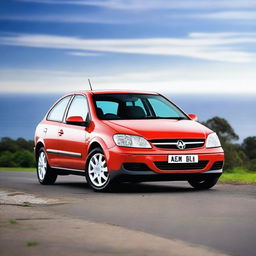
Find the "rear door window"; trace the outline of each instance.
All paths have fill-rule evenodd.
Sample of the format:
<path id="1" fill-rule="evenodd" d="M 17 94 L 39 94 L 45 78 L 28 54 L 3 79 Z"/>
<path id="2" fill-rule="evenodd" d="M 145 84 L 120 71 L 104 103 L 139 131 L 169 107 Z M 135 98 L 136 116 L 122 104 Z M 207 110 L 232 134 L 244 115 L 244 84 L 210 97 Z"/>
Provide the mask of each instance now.
<path id="1" fill-rule="evenodd" d="M 80 116 L 82 117 L 85 122 L 88 114 L 88 109 L 87 98 L 86 100 L 85 96 L 79 95 L 77 95 L 73 100 L 68 111 L 67 118 L 73 116 Z"/>

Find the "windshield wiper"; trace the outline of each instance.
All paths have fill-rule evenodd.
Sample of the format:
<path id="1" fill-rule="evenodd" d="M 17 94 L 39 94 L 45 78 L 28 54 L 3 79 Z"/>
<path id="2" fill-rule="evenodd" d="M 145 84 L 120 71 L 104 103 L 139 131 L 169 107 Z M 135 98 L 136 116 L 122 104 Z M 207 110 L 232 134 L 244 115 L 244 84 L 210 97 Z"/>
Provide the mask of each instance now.
<path id="1" fill-rule="evenodd" d="M 176 117 L 174 118 L 169 118 L 172 119 L 183 120 L 187 120 L 189 118 L 183 117 Z"/>

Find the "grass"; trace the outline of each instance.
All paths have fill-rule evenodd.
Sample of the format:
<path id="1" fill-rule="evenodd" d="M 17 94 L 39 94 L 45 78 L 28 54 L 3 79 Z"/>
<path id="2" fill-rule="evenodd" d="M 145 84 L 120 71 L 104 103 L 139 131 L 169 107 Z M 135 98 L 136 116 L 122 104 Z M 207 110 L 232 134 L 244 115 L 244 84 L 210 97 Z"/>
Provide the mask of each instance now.
<path id="1" fill-rule="evenodd" d="M 241 183 L 252 184 L 256 184 L 256 173 L 246 173 L 242 174 L 238 173 L 225 173 L 220 177 L 220 181 L 226 183 Z"/>
<path id="2" fill-rule="evenodd" d="M 30 168 L 16 167 L 0 167 L 0 171 L 28 171 L 32 172 L 36 171 L 36 168 Z"/>
<path id="3" fill-rule="evenodd" d="M 17 224 L 17 221 L 14 219 L 10 219 L 9 222 L 11 224 Z"/>
<path id="4" fill-rule="evenodd" d="M 22 207 L 30 207 L 32 205 L 28 202 L 23 202 L 22 205 Z"/>
<path id="5" fill-rule="evenodd" d="M 220 181 L 226 183 L 239 183 L 252 184 L 256 184 L 256 172 L 250 172 L 242 168 L 233 168 L 235 169 L 224 172 L 222 176 L 220 177 Z"/>
<path id="6" fill-rule="evenodd" d="M 26 245 L 29 247 L 36 246 L 39 244 L 37 242 L 33 241 L 29 241 L 29 243 L 28 241 Z"/>

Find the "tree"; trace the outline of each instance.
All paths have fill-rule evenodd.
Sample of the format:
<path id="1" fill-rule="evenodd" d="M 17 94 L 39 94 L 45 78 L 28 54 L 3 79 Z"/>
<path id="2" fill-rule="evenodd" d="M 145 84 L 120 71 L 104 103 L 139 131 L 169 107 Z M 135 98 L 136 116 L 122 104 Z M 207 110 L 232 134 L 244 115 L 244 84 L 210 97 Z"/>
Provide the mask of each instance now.
<path id="1" fill-rule="evenodd" d="M 224 166 L 226 171 L 233 171 L 231 170 L 237 167 L 243 167 L 247 161 L 247 158 L 243 151 L 242 152 L 241 148 L 239 144 L 232 144 L 226 143 L 221 146 L 223 147 L 225 154 L 225 164 Z"/>
<path id="2" fill-rule="evenodd" d="M 253 159 L 249 161 L 247 166 L 248 168 L 248 170 L 255 172 L 256 172 L 256 159 Z"/>
<path id="3" fill-rule="evenodd" d="M 235 132 L 234 130 L 228 122 L 228 121 L 223 118 L 219 117 L 214 117 L 203 123 L 203 124 L 215 132 L 216 132 L 220 140 L 225 153 L 225 170 L 231 170 L 236 167 L 241 167 L 245 166 L 246 160 L 246 156 L 243 151 L 240 145 L 238 144 L 234 144 L 233 142 L 239 139 L 239 137 Z"/>
<path id="4" fill-rule="evenodd" d="M 253 136 L 245 138 L 241 146 L 242 149 L 244 153 L 247 157 L 247 168 L 251 171 L 256 171 L 256 136 Z"/>
<path id="5" fill-rule="evenodd" d="M 7 151 L 14 153 L 18 151 L 23 149 L 28 151 L 33 152 L 33 150 L 34 144 L 32 140 L 26 140 L 23 138 L 19 138 L 15 140 L 12 139 L 7 137 L 2 137 L 0 141 L 0 152 Z"/>
<path id="6" fill-rule="evenodd" d="M 32 140 L 26 140 L 23 138 L 18 138 L 16 141 L 16 143 L 19 148 L 20 149 L 24 149 L 32 152 L 33 151 L 34 143 Z"/>
<path id="7" fill-rule="evenodd" d="M 218 117 L 214 117 L 203 123 L 203 124 L 215 132 L 216 132 L 220 139 L 222 143 L 231 143 L 231 142 L 239 139 L 239 137 L 234 131 L 230 124 L 229 125 L 228 121 L 223 118 Z"/>
<path id="8" fill-rule="evenodd" d="M 252 136 L 254 137 L 249 137 L 245 138 L 241 146 L 247 157 L 252 160 L 255 159 L 256 159 L 256 136 Z"/>
<path id="9" fill-rule="evenodd" d="M 6 151 L 13 152 L 13 153 L 19 150 L 19 147 L 15 141 L 15 140 L 12 139 L 7 137 L 3 137 L 0 142 L 0 152 L 2 152 Z"/>

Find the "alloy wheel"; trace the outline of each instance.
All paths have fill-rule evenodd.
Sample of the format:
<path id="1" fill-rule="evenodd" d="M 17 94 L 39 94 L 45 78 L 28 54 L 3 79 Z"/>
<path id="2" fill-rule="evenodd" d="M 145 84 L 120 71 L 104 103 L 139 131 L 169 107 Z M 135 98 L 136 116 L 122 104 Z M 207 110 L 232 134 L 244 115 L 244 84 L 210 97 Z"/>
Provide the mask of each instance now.
<path id="1" fill-rule="evenodd" d="M 98 187 L 102 187 L 103 186 L 108 182 L 109 178 L 109 174 L 106 162 L 105 156 L 101 153 L 95 153 L 91 158 L 89 162 L 88 171 L 88 173 L 90 180 L 94 186 Z"/>
<path id="2" fill-rule="evenodd" d="M 44 152 L 41 152 L 38 159 L 38 173 L 40 180 L 44 180 L 46 174 L 47 168 L 47 161 L 46 156 Z"/>

